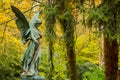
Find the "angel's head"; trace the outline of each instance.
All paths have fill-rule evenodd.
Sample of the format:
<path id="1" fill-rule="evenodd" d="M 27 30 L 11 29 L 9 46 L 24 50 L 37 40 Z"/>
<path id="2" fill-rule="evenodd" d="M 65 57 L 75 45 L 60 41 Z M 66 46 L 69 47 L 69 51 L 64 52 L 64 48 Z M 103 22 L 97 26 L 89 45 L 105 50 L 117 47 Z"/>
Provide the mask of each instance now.
<path id="1" fill-rule="evenodd" d="M 42 22 L 40 18 L 39 20 L 39 16 L 40 12 L 38 12 L 38 13 L 34 15 L 32 19 L 31 19 L 29 24 L 31 28 L 32 27 L 37 27 L 35 28 L 39 27 L 39 26 Z"/>

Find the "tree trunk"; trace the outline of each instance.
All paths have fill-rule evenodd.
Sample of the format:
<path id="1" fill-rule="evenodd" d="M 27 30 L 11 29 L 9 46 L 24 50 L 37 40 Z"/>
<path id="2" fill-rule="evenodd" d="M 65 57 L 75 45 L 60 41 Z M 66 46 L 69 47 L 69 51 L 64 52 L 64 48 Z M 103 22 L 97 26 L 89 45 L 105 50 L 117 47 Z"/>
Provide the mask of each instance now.
<path id="1" fill-rule="evenodd" d="M 50 66 L 50 71 L 49 76 L 49 80 L 52 80 L 53 72 L 54 67 L 53 60 L 53 42 L 51 41 L 49 41 L 49 54 L 50 58 L 49 56 Z"/>
<path id="2" fill-rule="evenodd" d="M 103 62 L 104 56 L 103 57 L 104 50 L 103 46 L 104 48 L 103 44 L 104 44 L 103 34 L 101 34 L 101 38 L 100 36 L 98 43 L 99 41 L 99 68 L 101 69 L 103 65 L 104 61 Z"/>
<path id="3" fill-rule="evenodd" d="M 117 79 L 118 80 L 120 80 L 120 68 L 118 68 Z"/>
<path id="4" fill-rule="evenodd" d="M 77 80 L 77 76 L 76 65 L 76 56 L 74 46 L 74 29 L 75 25 L 71 25 L 72 21 L 70 20 L 66 21 L 65 19 L 63 23 L 64 24 L 62 24 L 64 28 L 64 38 L 66 46 L 67 59 L 68 63 L 67 67 L 68 69 L 69 76 L 69 80 Z"/>
<path id="5" fill-rule="evenodd" d="M 67 55 L 68 67 L 67 65 L 69 74 L 69 80 L 77 80 L 77 76 L 76 67 L 76 61 L 74 48 L 69 45 L 71 44 L 67 44 L 66 47 L 67 51 Z"/>
<path id="6" fill-rule="evenodd" d="M 46 25 L 45 23 L 46 29 L 46 38 L 48 42 L 49 54 L 49 60 L 48 58 L 49 62 L 49 69 L 50 69 L 48 77 L 49 77 L 49 80 L 52 80 L 52 78 L 54 75 L 53 76 L 54 66 L 53 56 L 54 54 L 54 43 L 55 35 L 56 35 L 54 30 L 54 26 L 56 21 L 54 11 L 52 14 L 51 11 L 53 7 L 52 4 L 54 3 L 51 3 L 55 0 L 48 0 L 46 1 L 48 6 L 48 7 L 45 8 L 46 12 L 47 12 L 45 17 L 45 21 Z"/>
<path id="7" fill-rule="evenodd" d="M 106 80 L 116 80 L 117 78 L 118 64 L 118 44 L 116 39 L 111 41 L 110 40 L 109 38 L 104 38 L 104 50 L 105 64 L 105 68 Z"/>
<path id="8" fill-rule="evenodd" d="M 70 22 L 69 22 L 65 20 L 64 20 L 63 24 L 62 24 L 64 28 L 64 37 L 66 48 L 67 58 L 68 64 L 67 62 L 67 67 L 69 75 L 69 80 L 77 80 L 77 76 L 76 65 L 76 56 L 74 46 L 74 25 L 71 25 L 71 19 L 70 21 Z"/>
<path id="9" fill-rule="evenodd" d="M 64 39 L 66 48 L 67 60 L 67 66 L 69 78 L 69 80 L 78 80 L 77 77 L 78 79 L 77 75 L 76 66 L 76 56 L 74 46 L 74 33 L 75 21 L 74 23 L 75 19 L 73 16 L 72 12 L 71 12 L 68 10 L 72 8 L 71 7 L 70 3 L 71 1 L 60 0 L 60 1 L 56 3 L 61 6 L 58 7 L 59 13 L 62 17 L 63 17 L 65 18 L 58 17 L 59 20 L 62 26 L 64 33 Z"/>

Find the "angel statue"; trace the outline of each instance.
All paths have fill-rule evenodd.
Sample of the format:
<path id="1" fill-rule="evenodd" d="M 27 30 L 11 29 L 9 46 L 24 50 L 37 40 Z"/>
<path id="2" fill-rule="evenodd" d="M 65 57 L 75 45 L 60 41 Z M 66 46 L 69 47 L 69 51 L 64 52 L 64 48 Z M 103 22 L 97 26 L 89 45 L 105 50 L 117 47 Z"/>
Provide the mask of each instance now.
<path id="1" fill-rule="evenodd" d="M 12 10 L 15 14 L 16 18 L 17 17 L 16 21 L 17 27 L 19 30 L 21 34 L 22 38 L 22 43 L 24 44 L 28 43 L 28 47 L 24 53 L 23 57 L 22 58 L 23 67 L 23 71 L 21 75 L 22 76 L 33 76 L 38 74 L 38 67 L 40 60 L 41 53 L 40 52 L 40 43 L 39 41 L 42 36 L 38 29 L 38 27 L 41 23 L 41 20 L 37 17 L 39 17 L 40 12 L 39 12 L 33 16 L 34 17 L 30 20 L 29 24 L 26 18 L 20 10 L 14 6 L 11 6 Z"/>

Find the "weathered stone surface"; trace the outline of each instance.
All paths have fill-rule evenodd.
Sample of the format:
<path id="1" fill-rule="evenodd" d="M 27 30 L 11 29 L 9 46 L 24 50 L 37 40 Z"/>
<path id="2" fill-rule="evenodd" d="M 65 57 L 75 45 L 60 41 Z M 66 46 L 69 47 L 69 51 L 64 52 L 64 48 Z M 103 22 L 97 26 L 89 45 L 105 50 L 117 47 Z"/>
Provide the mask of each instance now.
<path id="1" fill-rule="evenodd" d="M 45 77 L 44 76 L 40 76 L 36 75 L 34 76 L 21 76 L 21 80 L 45 80 Z"/>
<path id="2" fill-rule="evenodd" d="M 35 75 L 38 74 L 38 69 L 41 55 L 40 48 L 40 39 L 42 36 L 38 28 L 41 23 L 42 23 L 41 19 L 39 19 L 40 12 L 36 13 L 30 21 L 29 23 L 27 19 L 24 15 L 17 7 L 13 6 L 11 6 L 12 10 L 15 14 L 16 18 L 16 21 L 17 27 L 20 32 L 22 37 L 22 41 L 24 45 L 28 43 L 28 48 L 26 49 L 22 58 L 23 67 L 23 71 L 21 75 L 21 80 L 44 80 L 46 79 L 42 76 Z"/>

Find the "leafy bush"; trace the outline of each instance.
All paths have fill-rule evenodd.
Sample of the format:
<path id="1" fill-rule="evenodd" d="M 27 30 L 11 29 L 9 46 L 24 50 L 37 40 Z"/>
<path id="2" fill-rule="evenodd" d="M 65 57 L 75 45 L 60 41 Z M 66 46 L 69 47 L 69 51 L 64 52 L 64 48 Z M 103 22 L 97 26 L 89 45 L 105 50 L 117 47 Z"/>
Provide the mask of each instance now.
<path id="1" fill-rule="evenodd" d="M 103 69 L 99 69 L 99 67 L 97 65 L 90 62 L 86 62 L 80 65 L 78 63 L 77 66 L 78 76 L 79 80 L 104 80 L 104 70 Z"/>
<path id="2" fill-rule="evenodd" d="M 19 80 L 20 78 L 20 74 L 21 68 L 19 60 L 18 61 L 17 57 L 9 57 L 9 58 L 4 55 L 0 55 L 0 80 Z"/>
<path id="3" fill-rule="evenodd" d="M 83 80 L 105 80 L 104 70 L 103 69 L 95 68 L 92 72 L 90 71 L 85 72 L 83 78 Z"/>
<path id="4" fill-rule="evenodd" d="M 90 62 L 86 62 L 82 64 L 80 65 L 81 64 L 77 64 L 78 77 L 79 80 L 82 80 L 84 76 L 85 73 L 87 72 L 91 72 L 98 66 Z"/>

